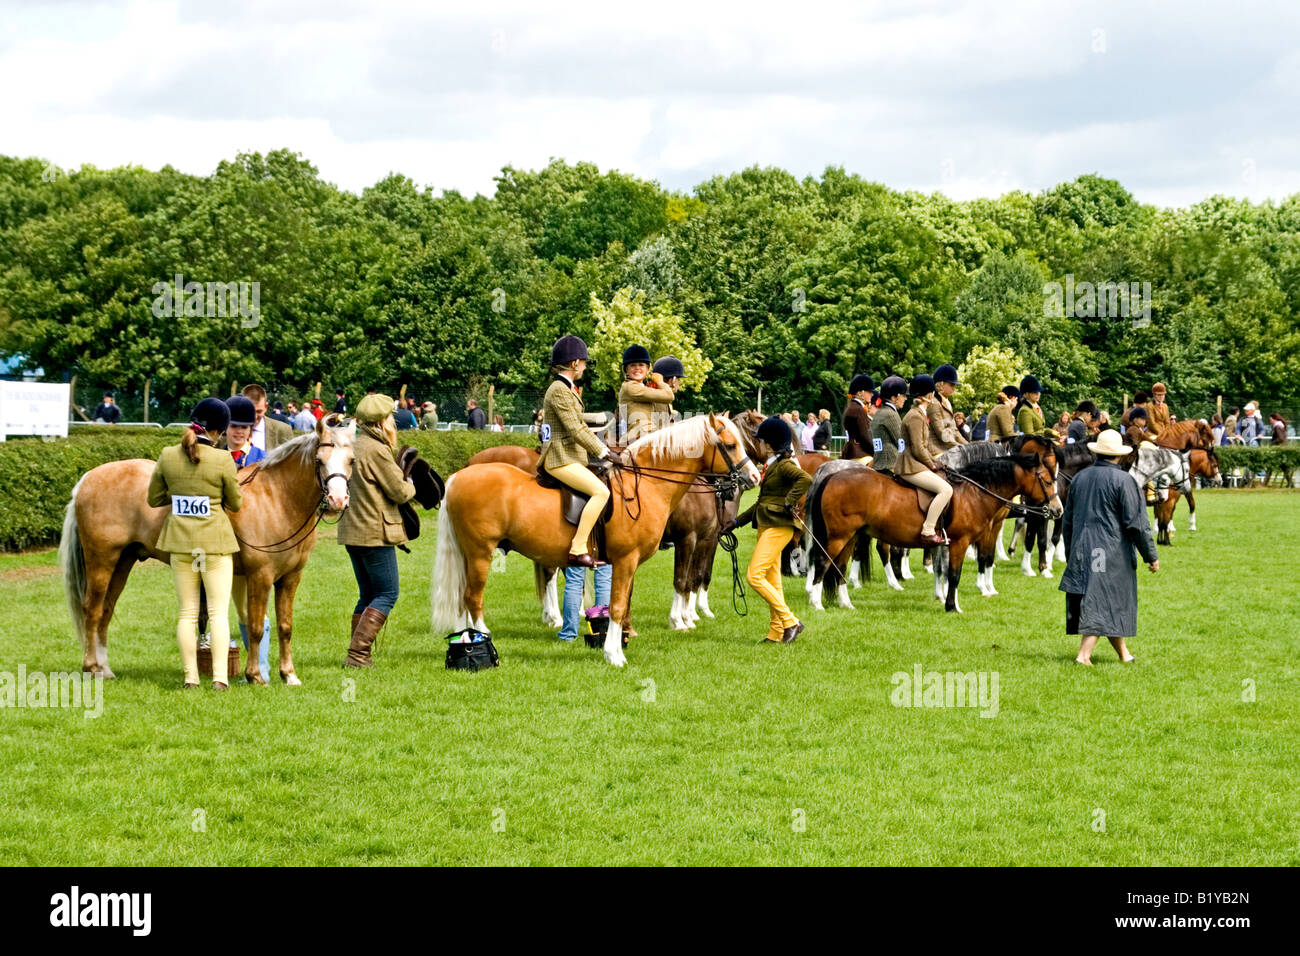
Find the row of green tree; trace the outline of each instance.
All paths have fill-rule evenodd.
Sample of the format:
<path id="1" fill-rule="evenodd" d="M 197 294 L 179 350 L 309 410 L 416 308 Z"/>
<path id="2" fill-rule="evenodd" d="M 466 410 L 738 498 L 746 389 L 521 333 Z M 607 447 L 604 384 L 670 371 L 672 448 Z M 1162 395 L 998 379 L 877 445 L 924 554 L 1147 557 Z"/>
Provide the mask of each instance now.
<path id="1" fill-rule="evenodd" d="M 765 406 L 840 409 L 852 374 L 910 374 L 1002 349 L 1044 382 L 1055 409 L 1087 396 L 1109 404 L 1162 378 L 1177 413 L 1205 415 L 1219 393 L 1231 404 L 1255 397 L 1274 405 L 1300 405 L 1300 196 L 1259 204 L 1217 196 L 1177 211 L 1140 204 L 1117 182 L 1089 175 L 1044 192 L 957 203 L 940 194 L 901 193 L 831 166 L 819 179 L 758 167 L 708 180 L 686 196 L 619 172 L 557 161 L 536 172 L 504 167 L 492 198 L 424 188 L 394 173 L 356 196 L 322 180 L 309 161 L 289 151 L 240 155 L 204 177 L 138 168 L 59 170 L 41 160 L 0 157 L 0 357 L 18 356 L 53 380 L 71 374 L 129 389 L 151 378 L 153 393 L 183 404 L 239 381 L 315 382 L 348 388 L 449 387 L 489 380 L 502 390 L 544 387 L 550 344 L 563 333 L 577 333 L 593 345 L 596 394 L 612 394 L 618 375 L 616 354 L 633 341 L 688 359 L 692 408 L 751 408 L 761 387 Z M 257 283 L 254 317 L 239 312 L 235 285 L 224 302 L 172 295 L 178 274 L 182 283 Z"/>

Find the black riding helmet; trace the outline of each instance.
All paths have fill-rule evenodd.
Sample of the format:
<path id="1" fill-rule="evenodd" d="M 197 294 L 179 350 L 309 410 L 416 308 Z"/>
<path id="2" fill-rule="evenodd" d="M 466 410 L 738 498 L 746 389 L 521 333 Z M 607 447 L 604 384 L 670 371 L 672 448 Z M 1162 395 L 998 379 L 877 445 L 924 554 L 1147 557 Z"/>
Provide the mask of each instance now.
<path id="1" fill-rule="evenodd" d="M 922 373 L 913 377 L 909 391 L 911 397 L 922 397 L 934 393 L 934 380 L 930 375 Z"/>
<path id="2" fill-rule="evenodd" d="M 906 396 L 908 389 L 907 383 L 901 376 L 891 375 L 882 384 L 880 390 L 880 395 L 883 400 L 887 401 L 898 395 L 902 395 Z"/>
<path id="3" fill-rule="evenodd" d="M 235 395 L 224 401 L 229 411 L 228 425 L 253 426 L 256 422 L 256 411 L 253 401 L 242 395 Z"/>
<path id="4" fill-rule="evenodd" d="M 208 431 L 224 432 L 230 421 L 230 410 L 225 401 L 216 397 L 207 397 L 196 404 L 191 413 L 190 422 L 199 425 Z"/>
<path id="5" fill-rule="evenodd" d="M 960 384 L 956 368 L 950 364 L 943 364 L 936 369 L 934 373 L 933 378 L 936 383 L 945 382 L 955 386 Z"/>
<path id="6" fill-rule="evenodd" d="M 851 380 L 848 391 L 850 395 L 855 395 L 862 391 L 866 391 L 870 392 L 874 390 L 875 386 L 873 378 L 867 374 L 858 374 Z"/>
<path id="7" fill-rule="evenodd" d="M 659 374 L 666 380 L 676 378 L 685 378 L 685 373 L 684 366 L 680 360 L 672 356 L 665 356 L 655 362 L 652 371 Z"/>
<path id="8" fill-rule="evenodd" d="M 552 350 L 551 365 L 556 366 L 563 366 L 577 360 L 589 360 L 586 344 L 581 338 L 573 335 L 565 335 L 555 342 Z"/>
<path id="9" fill-rule="evenodd" d="M 765 419 L 758 427 L 755 434 L 756 439 L 768 444 L 778 455 L 791 449 L 793 434 L 789 425 L 778 416 L 772 416 Z"/>
<path id="10" fill-rule="evenodd" d="M 643 363 L 650 366 L 652 360 L 649 351 L 643 346 L 634 344 L 625 349 L 622 358 L 622 366 L 625 370 L 628 365 L 638 363 Z"/>

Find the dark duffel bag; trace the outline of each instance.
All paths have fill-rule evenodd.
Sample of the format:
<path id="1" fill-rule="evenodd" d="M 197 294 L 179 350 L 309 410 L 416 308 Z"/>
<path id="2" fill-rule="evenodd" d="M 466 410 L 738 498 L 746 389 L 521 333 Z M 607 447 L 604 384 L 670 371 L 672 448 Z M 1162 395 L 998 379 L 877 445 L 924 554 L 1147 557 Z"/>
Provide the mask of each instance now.
<path id="1" fill-rule="evenodd" d="M 463 636 L 479 637 L 483 639 L 469 642 L 449 643 L 445 664 L 446 669 L 456 669 L 472 671 L 499 666 L 499 656 L 489 636 L 469 629 L 449 635 L 449 640 Z"/>

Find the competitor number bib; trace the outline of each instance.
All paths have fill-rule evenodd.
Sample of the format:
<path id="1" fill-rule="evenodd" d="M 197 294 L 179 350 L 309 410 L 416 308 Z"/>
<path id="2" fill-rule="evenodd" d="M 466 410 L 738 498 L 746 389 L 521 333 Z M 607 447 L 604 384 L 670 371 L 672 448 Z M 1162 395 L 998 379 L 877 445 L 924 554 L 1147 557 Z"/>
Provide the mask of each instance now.
<path id="1" fill-rule="evenodd" d="M 542 442 L 546 442 L 550 440 L 551 436 L 551 428 L 549 424 L 543 423 L 540 427 L 539 435 Z"/>
<path id="2" fill-rule="evenodd" d="M 172 497 L 172 514 L 176 516 L 189 517 L 211 517 L 210 500 L 208 496 L 202 495 L 197 496 L 177 495 Z"/>
<path id="3" fill-rule="evenodd" d="M 883 450 L 883 443 L 881 438 L 877 437 L 873 437 L 872 443 L 874 452 L 878 453 Z"/>
<path id="4" fill-rule="evenodd" d="M 905 449 L 905 441 L 903 438 L 899 438 L 897 442 L 897 452 L 902 453 Z"/>

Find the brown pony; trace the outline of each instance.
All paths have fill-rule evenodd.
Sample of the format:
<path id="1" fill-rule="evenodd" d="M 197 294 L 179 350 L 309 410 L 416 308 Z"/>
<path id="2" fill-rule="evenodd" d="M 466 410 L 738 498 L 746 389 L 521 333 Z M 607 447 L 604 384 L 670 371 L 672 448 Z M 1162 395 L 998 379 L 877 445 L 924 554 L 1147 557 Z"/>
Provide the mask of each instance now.
<path id="1" fill-rule="evenodd" d="M 272 585 L 275 590 L 281 678 L 289 685 L 299 685 L 290 650 L 294 596 L 316 538 L 316 526 L 325 511 L 340 512 L 348 503 L 347 485 L 353 460 L 354 423 L 332 414 L 318 421 L 315 431 L 272 449 L 264 460 L 240 470 L 242 509 L 229 515 L 241 549 L 234 557 L 234 573 L 246 576 L 249 649 L 245 677 L 250 683 L 266 684 L 258 665 L 259 646 Z M 67 508 L 58 554 L 72 617 L 84 644 L 83 671 L 113 679 L 107 658 L 107 627 L 134 563 L 152 558 L 169 563 L 170 555 L 155 548 L 168 508 L 151 508 L 146 501 L 155 461 L 136 459 L 105 463 L 86 473 L 74 488 Z M 214 635 L 222 654 L 229 635 Z"/>
<path id="2" fill-rule="evenodd" d="M 1163 428 L 1154 441 L 1157 446 L 1177 451 L 1186 451 L 1190 449 L 1212 449 L 1216 446 L 1213 433 L 1209 425 L 1198 420 L 1186 420 L 1173 423 Z"/>
<path id="3" fill-rule="evenodd" d="M 432 577 L 432 616 L 435 636 L 471 627 L 484 632 L 483 593 L 493 551 L 502 543 L 548 568 L 565 566 L 572 530 L 561 514 L 559 490 L 540 487 L 532 477 L 509 465 L 490 463 L 466 467 L 451 477 L 439 517 L 437 550 Z M 633 442 L 624 452 L 631 465 L 617 468 L 611 482 L 611 514 L 605 526 L 606 555 L 613 567 L 610 622 L 604 646 L 605 661 L 615 666 L 626 665 L 621 636 L 635 570 L 658 551 L 669 516 L 701 473 L 732 475 L 754 486 L 759 482 L 759 473 L 746 454 L 738 428 L 726 418 L 710 414 L 676 423 Z"/>
<path id="4" fill-rule="evenodd" d="M 1219 487 L 1223 483 L 1217 452 L 1212 445 L 1209 449 L 1193 449 L 1189 455 L 1189 472 L 1191 477 L 1203 477 Z M 1162 501 L 1158 500 L 1154 508 L 1157 524 L 1157 544 L 1172 545 L 1173 515 L 1178 501 L 1181 495 L 1177 487 L 1170 487 L 1166 498 Z M 1186 495 L 1189 512 L 1189 526 L 1191 531 L 1196 531 L 1195 512 L 1194 485 L 1189 485 Z"/>
<path id="5" fill-rule="evenodd" d="M 842 470 L 832 475 L 809 495 L 808 511 L 815 544 L 812 555 L 815 568 L 810 596 L 812 606 L 821 610 L 822 580 L 828 568 L 848 558 L 855 536 L 863 531 L 893 547 L 921 548 L 920 533 L 929 496 L 922 502 L 917 489 L 868 468 Z M 967 547 L 974 541 L 987 542 L 991 524 L 1017 494 L 1032 505 L 1046 505 L 1054 517 L 1063 512 L 1055 487 L 1055 455 L 1017 454 L 975 462 L 963 470 L 947 473 L 954 490 L 946 527 L 951 545 L 937 549 L 934 565 L 936 597 L 943 599 L 942 574 L 947 576 L 946 610 L 961 612 L 957 600 L 957 587 Z"/>

